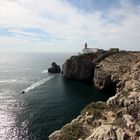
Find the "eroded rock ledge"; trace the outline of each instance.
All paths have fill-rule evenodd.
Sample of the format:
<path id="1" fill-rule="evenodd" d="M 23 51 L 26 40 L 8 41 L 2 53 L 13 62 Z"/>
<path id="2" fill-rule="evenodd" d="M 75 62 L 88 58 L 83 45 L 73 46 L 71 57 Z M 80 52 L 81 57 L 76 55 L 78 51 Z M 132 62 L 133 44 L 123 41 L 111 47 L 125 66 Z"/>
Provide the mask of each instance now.
<path id="1" fill-rule="evenodd" d="M 77 118 L 71 121 L 71 123 L 65 125 L 62 129 L 55 132 L 49 136 L 49 140 L 139 140 L 140 138 L 140 52 L 123 52 L 110 55 L 105 58 L 97 64 L 95 65 L 93 81 L 96 87 L 101 90 L 105 90 L 111 88 L 113 83 L 117 92 L 114 96 L 109 98 L 106 102 L 98 102 L 89 104 L 81 113 Z"/>

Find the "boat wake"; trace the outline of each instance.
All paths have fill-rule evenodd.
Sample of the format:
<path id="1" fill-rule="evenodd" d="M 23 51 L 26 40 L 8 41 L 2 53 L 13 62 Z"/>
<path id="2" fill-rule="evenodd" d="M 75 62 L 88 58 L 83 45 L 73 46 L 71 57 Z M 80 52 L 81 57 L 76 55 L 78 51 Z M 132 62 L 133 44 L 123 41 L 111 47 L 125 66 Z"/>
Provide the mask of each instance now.
<path id="1" fill-rule="evenodd" d="M 24 93 L 29 92 L 29 91 L 34 89 L 38 87 L 48 81 L 55 77 L 56 76 L 48 76 L 47 78 L 42 80 L 38 81 L 27 88 L 21 91 L 23 92 L 20 93 Z"/>

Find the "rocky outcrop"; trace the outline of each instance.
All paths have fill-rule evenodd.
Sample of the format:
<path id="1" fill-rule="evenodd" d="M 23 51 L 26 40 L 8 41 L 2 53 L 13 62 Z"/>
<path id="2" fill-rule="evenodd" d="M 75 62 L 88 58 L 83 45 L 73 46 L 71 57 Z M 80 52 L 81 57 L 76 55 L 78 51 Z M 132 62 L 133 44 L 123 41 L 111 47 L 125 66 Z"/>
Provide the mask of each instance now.
<path id="1" fill-rule="evenodd" d="M 100 62 L 102 59 L 111 54 L 110 53 L 110 52 L 102 51 L 102 52 L 91 53 L 87 54 L 83 54 L 75 56 L 70 57 L 63 65 L 62 68 L 63 76 L 67 78 L 76 80 L 87 81 L 92 82 L 93 77 L 94 75 L 94 71 L 96 63 Z M 111 53 L 115 53 L 113 52 L 111 52 Z"/>
<path id="2" fill-rule="evenodd" d="M 98 102 L 89 104 L 86 108 L 84 108 L 80 115 L 70 123 L 65 125 L 62 129 L 50 135 L 49 138 L 51 140 L 139 140 L 140 138 L 140 52 L 124 52 L 120 53 L 117 53 L 109 56 L 104 59 L 96 65 L 95 70 L 93 81 L 96 87 L 101 90 L 111 88 L 112 83 L 114 83 L 116 90 L 115 96 L 111 97 L 105 102 Z"/>
<path id="3" fill-rule="evenodd" d="M 115 89 L 117 86 L 117 89 L 121 88 L 120 91 L 124 86 L 124 84 L 128 77 L 128 72 L 131 71 L 132 66 L 136 64 L 139 60 L 139 55 L 140 53 L 128 52 L 121 52 L 114 54 L 109 57 L 107 57 L 96 66 L 94 77 L 93 79 L 95 87 L 96 87 L 101 90 L 107 89 L 111 89 L 111 87 L 115 86 Z"/>
<path id="4" fill-rule="evenodd" d="M 61 71 L 61 69 L 59 65 L 57 65 L 54 61 L 51 65 L 53 66 L 50 68 L 48 68 L 48 72 L 55 74 L 56 73 L 60 73 Z"/>
<path id="5" fill-rule="evenodd" d="M 80 80 L 88 81 L 90 80 L 91 82 L 94 73 L 93 73 L 95 65 L 94 62 L 94 57 L 82 55 L 78 56 L 73 56 L 65 62 L 65 63 L 62 67 L 62 69 L 64 77 L 71 79 Z"/>

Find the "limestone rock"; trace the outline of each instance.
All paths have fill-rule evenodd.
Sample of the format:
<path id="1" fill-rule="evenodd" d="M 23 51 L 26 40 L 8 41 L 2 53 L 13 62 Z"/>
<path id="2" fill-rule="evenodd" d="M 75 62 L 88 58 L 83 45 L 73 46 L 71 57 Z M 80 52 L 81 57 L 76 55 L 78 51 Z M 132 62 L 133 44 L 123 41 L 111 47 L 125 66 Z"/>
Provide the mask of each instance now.
<path id="1" fill-rule="evenodd" d="M 103 125 L 97 128 L 96 129 L 91 135 L 91 136 L 86 139 L 87 140 L 129 140 L 129 135 L 124 132 L 123 129 L 115 127 L 114 127 L 111 125 Z"/>
<path id="2" fill-rule="evenodd" d="M 103 90 L 107 89 L 110 85 L 111 86 L 112 83 L 111 78 L 111 74 L 107 73 L 104 71 L 100 71 L 100 70 L 96 68 L 94 74 L 94 84 L 98 89 Z"/>
<path id="3" fill-rule="evenodd" d="M 63 65 L 62 69 L 64 77 L 71 79 L 79 80 L 88 81 L 92 81 L 93 74 L 95 65 L 94 62 L 94 58 L 93 58 L 89 56 L 85 56 L 81 55 L 82 56 L 73 56 L 66 61 Z"/>
<path id="4" fill-rule="evenodd" d="M 96 65 L 95 70 L 93 76 L 93 81 L 96 87 L 101 90 L 106 89 L 110 89 L 107 91 L 111 92 L 111 86 L 113 82 L 116 90 L 116 94 L 108 99 L 105 103 L 101 102 L 93 103 L 89 104 L 86 108 L 83 109 L 80 116 L 75 119 L 69 124 L 64 126 L 61 130 L 54 133 L 49 136 L 50 140 L 109 140 L 140 140 L 140 52 L 119 52 L 121 53 L 116 53 L 105 58 L 100 62 Z M 74 79 L 84 79 L 90 76 L 90 71 L 94 68 L 90 69 L 89 66 L 85 64 L 86 61 L 88 65 L 91 62 L 91 58 L 89 62 L 89 57 L 87 61 L 86 58 L 81 58 L 74 57 L 67 61 L 64 65 L 64 75 L 69 77 L 70 76 L 77 77 Z M 89 72 L 89 76 L 87 73 L 85 78 L 83 75 L 83 73 Z M 90 70 L 88 71 L 88 67 Z"/>
<path id="5" fill-rule="evenodd" d="M 112 53 L 104 51 L 103 51 L 100 52 L 92 53 L 83 54 L 75 56 L 70 57 L 63 65 L 62 68 L 62 70 L 64 77 L 71 79 L 77 80 L 88 81 L 92 82 L 94 74 L 94 71 L 96 63 L 100 62 L 100 61 Z"/>

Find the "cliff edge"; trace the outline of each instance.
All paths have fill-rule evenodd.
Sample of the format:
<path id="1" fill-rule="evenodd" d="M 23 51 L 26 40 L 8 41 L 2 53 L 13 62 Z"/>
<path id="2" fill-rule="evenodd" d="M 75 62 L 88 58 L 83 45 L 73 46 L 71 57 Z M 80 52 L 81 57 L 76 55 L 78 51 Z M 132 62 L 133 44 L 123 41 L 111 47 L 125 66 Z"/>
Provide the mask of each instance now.
<path id="1" fill-rule="evenodd" d="M 100 102 L 92 103 L 82 110 L 80 115 L 69 123 L 65 125 L 62 129 L 55 132 L 49 136 L 49 140 L 139 140 L 140 138 L 140 52 L 120 52 L 114 54 L 108 55 L 101 60 L 94 64 L 93 75 L 92 79 L 95 86 L 100 90 L 111 92 L 115 91 L 116 92 L 115 96 L 111 97 L 105 102 Z"/>
<path id="2" fill-rule="evenodd" d="M 98 51 L 100 52 L 92 53 L 81 54 L 79 55 L 73 56 L 66 60 L 67 61 L 63 64 L 62 69 L 63 76 L 69 79 L 84 81 L 92 82 L 93 80 L 95 67 L 96 65 L 96 63 L 98 63 L 103 59 L 108 56 L 112 54 L 114 54 L 114 52 L 102 51 Z"/>

